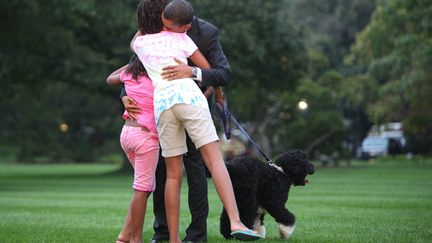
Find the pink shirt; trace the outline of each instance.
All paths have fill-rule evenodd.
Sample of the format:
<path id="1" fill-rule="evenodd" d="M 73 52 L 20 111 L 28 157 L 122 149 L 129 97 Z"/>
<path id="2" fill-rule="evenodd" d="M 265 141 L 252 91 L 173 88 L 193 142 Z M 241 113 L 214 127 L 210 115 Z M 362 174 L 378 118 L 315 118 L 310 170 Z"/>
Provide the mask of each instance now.
<path id="1" fill-rule="evenodd" d="M 122 71 L 120 75 L 120 80 L 124 83 L 126 92 L 131 98 L 135 100 L 141 111 L 137 116 L 137 122 L 141 125 L 146 127 L 152 132 L 157 133 L 154 114 L 153 95 L 154 89 L 151 81 L 148 77 L 144 76 L 139 76 L 137 80 L 133 79 L 132 75 Z M 126 110 L 123 115 L 123 119 L 128 119 L 128 113 Z"/>

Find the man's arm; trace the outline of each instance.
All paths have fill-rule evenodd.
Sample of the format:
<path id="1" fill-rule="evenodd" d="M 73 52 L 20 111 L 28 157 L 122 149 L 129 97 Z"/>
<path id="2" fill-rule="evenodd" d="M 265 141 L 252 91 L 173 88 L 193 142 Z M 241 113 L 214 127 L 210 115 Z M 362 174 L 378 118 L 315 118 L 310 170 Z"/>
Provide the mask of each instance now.
<path id="1" fill-rule="evenodd" d="M 126 65 L 118 69 L 113 72 L 107 77 L 106 81 L 108 85 L 112 85 L 123 84 L 123 83 L 120 78 L 120 75 L 122 71 L 126 69 L 128 65 Z"/>
<path id="2" fill-rule="evenodd" d="M 211 69 L 202 69 L 202 77 L 201 86 L 227 86 L 230 82 L 231 74 L 231 70 L 227 59 L 223 51 L 222 47 L 220 43 L 219 32 L 216 28 L 208 33 L 208 38 L 209 39 L 205 38 L 207 42 L 206 58 L 210 64 Z"/>
<path id="3" fill-rule="evenodd" d="M 211 68 L 207 69 L 201 69 L 201 80 L 194 78 L 199 82 L 201 87 L 216 86 L 227 86 L 230 82 L 231 70 L 227 59 L 223 52 L 220 42 L 218 29 L 212 25 L 204 22 L 203 26 L 197 27 L 201 24 L 197 24 L 192 28 L 200 28 L 200 30 L 195 32 L 200 34 L 192 34 L 190 35 L 204 55 L 210 64 Z M 163 78 L 169 81 L 180 78 L 193 77 L 192 72 L 192 67 L 182 63 L 178 62 L 180 65 L 176 65 L 165 67 L 162 74 Z"/>

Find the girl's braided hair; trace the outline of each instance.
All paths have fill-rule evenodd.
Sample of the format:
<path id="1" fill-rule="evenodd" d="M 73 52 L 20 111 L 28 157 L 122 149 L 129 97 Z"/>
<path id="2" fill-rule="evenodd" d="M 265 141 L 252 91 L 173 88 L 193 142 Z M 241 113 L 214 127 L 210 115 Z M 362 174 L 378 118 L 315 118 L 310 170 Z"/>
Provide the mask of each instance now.
<path id="1" fill-rule="evenodd" d="M 161 18 L 162 13 L 167 4 L 168 4 L 169 0 L 142 0 L 138 5 L 136 12 L 137 22 L 138 28 L 141 34 L 151 34 L 158 33 L 162 31 L 163 26 Z"/>

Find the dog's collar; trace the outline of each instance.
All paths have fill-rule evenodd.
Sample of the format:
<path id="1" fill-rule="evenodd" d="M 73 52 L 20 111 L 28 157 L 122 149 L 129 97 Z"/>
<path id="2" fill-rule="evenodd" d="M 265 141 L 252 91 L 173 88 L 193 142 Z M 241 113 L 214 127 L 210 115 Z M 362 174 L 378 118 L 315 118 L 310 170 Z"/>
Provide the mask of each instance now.
<path id="1" fill-rule="evenodd" d="M 268 163 L 269 165 L 275 168 L 279 171 L 283 173 L 284 173 L 284 171 L 281 167 L 276 165 L 277 164 L 272 163 Z"/>

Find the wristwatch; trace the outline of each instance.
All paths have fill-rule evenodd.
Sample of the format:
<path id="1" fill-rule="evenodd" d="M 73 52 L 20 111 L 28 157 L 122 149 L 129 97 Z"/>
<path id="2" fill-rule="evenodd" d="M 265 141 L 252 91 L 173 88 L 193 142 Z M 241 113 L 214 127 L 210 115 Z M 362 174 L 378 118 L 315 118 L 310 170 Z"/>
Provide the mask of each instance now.
<path id="1" fill-rule="evenodd" d="M 198 72 L 198 68 L 197 67 L 193 67 L 192 70 L 192 76 L 195 78 L 197 78 Z"/>

